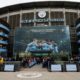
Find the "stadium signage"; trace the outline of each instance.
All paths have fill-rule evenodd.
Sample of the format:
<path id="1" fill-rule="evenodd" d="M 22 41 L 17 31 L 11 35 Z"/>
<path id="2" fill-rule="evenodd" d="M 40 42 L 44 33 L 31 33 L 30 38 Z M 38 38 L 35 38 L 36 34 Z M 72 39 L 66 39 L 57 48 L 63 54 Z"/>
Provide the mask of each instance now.
<path id="1" fill-rule="evenodd" d="M 58 18 L 60 19 L 32 19 L 22 20 L 21 23 L 26 23 L 39 22 L 60 22 L 58 21 L 63 22 L 65 20 L 62 18 Z"/>
<path id="2" fill-rule="evenodd" d="M 45 30 L 44 28 L 38 29 L 31 29 L 30 32 L 37 33 L 44 33 L 45 31 L 45 33 L 58 32 L 62 33 L 66 31 L 62 29 L 60 30 L 52 29 L 48 29 L 47 26 Z"/>

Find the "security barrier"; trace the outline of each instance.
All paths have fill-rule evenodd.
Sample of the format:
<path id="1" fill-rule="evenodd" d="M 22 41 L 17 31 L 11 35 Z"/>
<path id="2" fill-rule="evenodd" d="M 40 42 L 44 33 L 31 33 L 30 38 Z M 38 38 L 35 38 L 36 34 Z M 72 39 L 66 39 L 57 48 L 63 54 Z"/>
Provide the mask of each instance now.
<path id="1" fill-rule="evenodd" d="M 51 62 L 48 63 L 48 71 L 53 72 L 79 72 L 80 70 L 80 63 L 77 61 L 72 62 L 68 61 L 57 61 L 53 63 Z"/>
<path id="2" fill-rule="evenodd" d="M 47 68 L 49 72 L 80 72 L 80 63 L 79 62 L 75 62 L 74 60 L 74 62 L 66 61 L 62 61 L 60 62 L 62 63 L 58 63 L 61 61 L 56 61 L 57 62 L 52 63 L 54 62 L 48 62 L 48 67 L 45 68 Z M 21 62 L 19 61 L 8 61 L 3 64 L 0 64 L 0 71 L 19 71 L 22 66 L 21 67 Z M 30 67 L 31 69 L 31 66 L 34 64 L 31 64 Z"/>
<path id="3" fill-rule="evenodd" d="M 19 71 L 21 67 L 21 62 L 19 61 L 7 61 L 2 64 L 0 64 L 0 71 L 5 71 L 5 68 L 6 64 L 8 69 L 10 65 L 14 65 L 14 70 L 12 71 Z M 7 70 L 6 69 L 6 71 L 7 71 Z"/>

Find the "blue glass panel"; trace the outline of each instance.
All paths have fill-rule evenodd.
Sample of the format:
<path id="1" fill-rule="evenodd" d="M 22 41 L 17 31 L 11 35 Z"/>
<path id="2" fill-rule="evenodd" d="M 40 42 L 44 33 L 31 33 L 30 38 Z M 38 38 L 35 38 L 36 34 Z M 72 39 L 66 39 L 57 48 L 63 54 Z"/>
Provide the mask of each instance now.
<path id="1" fill-rule="evenodd" d="M 6 41 L 0 40 L 0 43 L 4 44 L 8 44 L 8 42 Z"/>
<path id="2" fill-rule="evenodd" d="M 2 32 L 0 32 L 0 35 L 6 37 L 8 37 L 8 35 Z"/>

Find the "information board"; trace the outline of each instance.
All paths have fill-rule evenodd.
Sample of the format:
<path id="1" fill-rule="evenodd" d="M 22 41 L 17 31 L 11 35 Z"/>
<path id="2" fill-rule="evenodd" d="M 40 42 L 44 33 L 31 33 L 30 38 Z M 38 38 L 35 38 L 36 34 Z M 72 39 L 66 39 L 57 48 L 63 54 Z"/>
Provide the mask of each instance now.
<path id="1" fill-rule="evenodd" d="M 77 71 L 77 65 L 75 64 L 66 64 L 66 71 Z"/>
<path id="2" fill-rule="evenodd" d="M 5 64 L 4 67 L 4 71 L 11 71 L 11 72 L 15 71 L 14 66 L 14 64 Z"/>
<path id="3" fill-rule="evenodd" d="M 61 64 L 52 64 L 51 67 L 51 71 L 62 71 L 62 67 Z"/>

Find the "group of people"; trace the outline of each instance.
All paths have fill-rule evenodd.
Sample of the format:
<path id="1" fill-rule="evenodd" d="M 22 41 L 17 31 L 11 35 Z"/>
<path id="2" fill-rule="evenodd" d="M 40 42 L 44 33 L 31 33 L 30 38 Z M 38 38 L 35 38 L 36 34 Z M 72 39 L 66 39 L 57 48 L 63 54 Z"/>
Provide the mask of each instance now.
<path id="1" fill-rule="evenodd" d="M 4 63 L 4 59 L 1 55 L 0 57 L 0 64 L 3 64 Z"/>
<path id="2" fill-rule="evenodd" d="M 41 40 L 33 39 L 33 41 L 28 44 L 27 45 L 25 52 L 36 51 L 50 51 L 50 49 L 53 53 L 54 52 L 58 53 L 58 47 L 57 43 L 53 42 L 55 41 L 45 40 Z"/>
<path id="3" fill-rule="evenodd" d="M 34 58 L 30 57 L 23 57 L 22 61 L 21 59 L 22 65 L 24 67 L 30 67 L 34 65 L 35 63 L 36 65 L 36 59 L 33 57 Z"/>
<path id="4" fill-rule="evenodd" d="M 52 62 L 53 64 L 54 62 L 54 58 L 52 57 L 44 57 L 42 63 L 42 67 L 45 68 L 49 68 Z"/>
<path id="5" fill-rule="evenodd" d="M 42 62 L 41 58 L 37 57 L 23 57 L 21 61 L 22 62 L 22 66 L 25 67 L 30 67 L 36 64 L 40 64 Z"/>
<path id="6" fill-rule="evenodd" d="M 22 60 L 22 66 L 26 68 L 26 67 L 30 67 L 36 64 L 42 64 L 43 69 L 44 68 L 48 68 L 49 64 L 48 66 L 48 63 L 54 62 L 53 58 L 49 57 L 24 57 Z"/>

